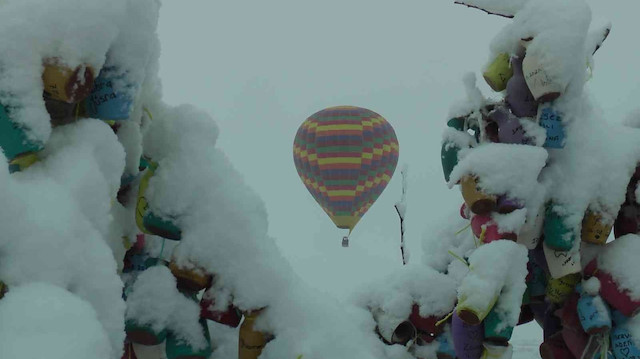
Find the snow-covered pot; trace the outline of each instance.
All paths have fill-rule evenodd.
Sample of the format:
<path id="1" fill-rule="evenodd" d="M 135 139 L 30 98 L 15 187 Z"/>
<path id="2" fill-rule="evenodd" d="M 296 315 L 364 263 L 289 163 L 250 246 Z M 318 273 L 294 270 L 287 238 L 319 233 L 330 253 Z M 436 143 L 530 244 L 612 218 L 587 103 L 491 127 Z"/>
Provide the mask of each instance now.
<path id="1" fill-rule="evenodd" d="M 546 209 L 543 227 L 545 245 L 546 244 L 550 249 L 561 251 L 569 251 L 573 246 L 575 239 L 574 229 L 565 224 L 565 216 L 558 214 L 556 210 L 554 210 L 554 204 L 549 204 Z"/>
<path id="2" fill-rule="evenodd" d="M 547 265 L 548 270 L 552 278 L 560 278 L 572 274 L 581 272 L 580 252 L 576 250 L 565 251 L 553 250 L 547 246 L 546 242 L 542 242 L 542 246 Z"/>
<path id="3" fill-rule="evenodd" d="M 605 332 L 610 330 L 612 325 L 611 316 L 608 307 L 600 295 L 591 295 L 583 290 L 582 285 L 579 283 L 576 289 L 581 294 L 577 304 L 577 310 L 582 327 L 584 331 L 591 335 Z"/>
<path id="4" fill-rule="evenodd" d="M 640 350 L 633 340 L 633 336 L 629 330 L 627 323 L 628 318 L 618 311 L 614 310 L 612 313 L 614 325 L 610 334 L 611 347 L 616 359 L 634 359 L 640 358 Z"/>
<path id="5" fill-rule="evenodd" d="M 42 79 L 45 91 L 50 95 L 52 99 L 69 103 L 75 103 L 83 100 L 88 96 L 94 86 L 94 80 L 95 76 L 94 71 L 90 66 L 84 65 L 78 65 L 75 69 L 71 69 L 54 59 L 46 62 L 44 66 L 44 71 L 42 75 Z"/>
<path id="6" fill-rule="evenodd" d="M 457 311 L 454 311 L 452 318 L 452 322 L 451 326 L 454 348 L 456 355 L 458 359 L 478 359 L 481 357 L 483 350 L 484 329 L 482 324 L 476 325 L 471 325 L 467 324 L 458 316 Z"/>
<path id="7" fill-rule="evenodd" d="M 172 332 L 169 332 L 166 339 L 166 355 L 167 359 L 208 359 L 212 352 L 212 349 L 210 336 L 207 324 L 205 319 L 201 319 L 199 323 L 202 328 L 207 343 L 204 348 L 196 349 L 186 341 L 176 335 Z"/>
<path id="8" fill-rule="evenodd" d="M 127 337 L 131 342 L 149 346 L 152 345 L 157 345 L 161 343 L 166 339 L 167 335 L 167 330 L 163 329 L 159 331 L 154 330 L 150 325 L 146 324 L 141 324 L 131 319 L 125 321 L 125 330 Z"/>
<path id="9" fill-rule="evenodd" d="M 541 63 L 539 58 L 528 53 L 523 60 L 522 67 L 526 83 L 536 101 L 540 103 L 550 102 L 560 97 L 564 90 L 564 86 L 558 80 L 551 76 Z"/>
<path id="10" fill-rule="evenodd" d="M 538 120 L 538 124 L 546 130 L 546 138 L 543 147 L 548 148 L 564 148 L 565 132 L 561 114 L 551 107 L 545 107 L 540 110 Z"/>
<path id="11" fill-rule="evenodd" d="M 608 221 L 600 214 L 589 209 L 585 214 L 582 224 L 581 237 L 582 241 L 588 242 L 594 244 L 605 244 L 614 224 Z"/>
<path id="12" fill-rule="evenodd" d="M 493 221 L 491 217 L 487 216 L 479 215 L 474 215 L 471 220 L 471 227 L 473 232 L 476 237 L 481 239 L 483 243 L 489 243 L 498 240 L 502 239 L 506 239 L 515 241 L 518 237 L 513 233 L 503 233 L 499 232 L 498 225 Z"/>
<path id="13" fill-rule="evenodd" d="M 178 288 L 182 290 L 193 292 L 198 292 L 206 288 L 210 285 L 212 279 L 211 275 L 207 274 L 202 268 L 187 268 L 179 266 L 176 262 L 172 260 L 169 265 L 169 268 L 176 279 Z"/>
<path id="14" fill-rule="evenodd" d="M 256 311 L 251 311 L 244 313 L 245 320 L 243 321 L 239 331 L 239 348 L 238 359 L 257 359 L 268 342 L 268 336 L 264 333 L 254 329 L 254 323 L 262 311 L 261 309 Z"/>
<path id="15" fill-rule="evenodd" d="M 494 343 L 504 345 L 510 340 L 513 332 L 514 327 L 504 324 L 502 319 L 496 310 L 496 306 L 492 309 L 484 320 L 484 334 L 485 340 Z"/>
<path id="16" fill-rule="evenodd" d="M 576 286 L 581 279 L 581 273 L 573 273 L 560 278 L 550 278 L 548 282 L 546 295 L 548 300 L 552 303 L 560 304 L 564 302 L 573 292 Z"/>
<path id="17" fill-rule="evenodd" d="M 484 215 L 489 213 L 495 209 L 497 204 L 497 196 L 484 193 L 478 187 L 478 179 L 476 176 L 468 175 L 462 178 L 460 182 L 462 195 L 469 209 L 475 214 Z"/>
<path id="18" fill-rule="evenodd" d="M 605 301 L 612 307 L 618 310 L 623 314 L 630 317 L 636 315 L 640 310 L 640 301 L 631 299 L 628 290 L 620 288 L 611 275 L 600 268 L 594 275 L 599 279 L 601 285 L 600 290 L 600 294 Z"/>
<path id="19" fill-rule="evenodd" d="M 409 320 L 419 333 L 428 334 L 421 337 L 428 343 L 432 342 L 435 337 L 442 333 L 443 327 L 436 325 L 440 318 L 433 316 L 422 317 L 419 312 L 419 307 L 417 304 L 413 304 L 411 314 Z"/>
<path id="20" fill-rule="evenodd" d="M 50 95 L 45 92 L 43 95 L 45 106 L 50 117 L 50 122 L 53 127 L 59 126 L 71 123 L 76 120 L 76 115 L 78 104 L 73 103 L 69 103 L 53 99 Z"/>
<path id="21" fill-rule="evenodd" d="M 638 233 L 639 226 L 638 215 L 638 206 L 633 204 L 625 204 L 621 208 L 616 219 L 614 223 L 614 234 L 615 238 L 617 238 L 627 234 L 634 234 Z"/>
<path id="22" fill-rule="evenodd" d="M 488 120 L 496 124 L 497 126 L 497 142 L 509 144 L 528 144 L 530 140 L 525 131 L 519 119 L 510 113 L 508 109 L 503 107 L 497 107 L 488 114 Z"/>
<path id="23" fill-rule="evenodd" d="M 13 166 L 12 171 L 23 169 L 37 160 L 36 156 L 34 160 L 34 154 L 43 148 L 43 144 L 29 139 L 24 128 L 11 120 L 10 115 L 7 108 L 0 104 L 0 146 L 9 162 L 10 168 Z"/>
<path id="24" fill-rule="evenodd" d="M 524 204 L 520 200 L 508 197 L 507 195 L 500 195 L 497 199 L 497 212 L 503 214 L 510 213 L 518 209 L 524 208 Z"/>
<path id="25" fill-rule="evenodd" d="M 447 126 L 456 130 L 461 131 L 465 131 L 466 117 L 455 117 L 447 121 Z"/>
<path id="26" fill-rule="evenodd" d="M 513 75 L 506 85 L 506 94 L 505 99 L 511 110 L 517 117 L 536 117 L 538 110 L 538 104 L 528 87 L 524 78 L 522 67 L 522 57 L 515 57 L 511 59 L 511 64 L 513 71 Z"/>
<path id="27" fill-rule="evenodd" d="M 231 302 L 224 311 L 213 309 L 215 305 L 215 302 L 209 292 L 212 289 L 208 288 L 205 292 L 200 302 L 201 313 L 201 317 L 234 328 L 240 324 L 242 318 L 242 314 Z"/>
<path id="28" fill-rule="evenodd" d="M 90 94 L 85 101 L 87 116 L 104 120 L 128 120 L 133 104 L 133 99 L 131 93 L 133 88 L 135 88 L 135 84 L 127 83 L 126 76 L 120 73 L 116 67 L 105 67 L 100 72 L 99 76 L 96 78 L 94 86 Z M 117 88 L 120 83 L 122 88 Z"/>
<path id="29" fill-rule="evenodd" d="M 499 92 L 505 90 L 508 81 L 513 75 L 513 70 L 510 65 L 510 55 L 507 53 L 500 53 L 495 58 L 483 73 L 483 76 L 489 86 L 495 91 Z"/>
<path id="30" fill-rule="evenodd" d="M 483 345 L 483 353 L 481 357 L 483 359 L 511 359 L 513 352 L 513 348 L 508 343 L 505 345 L 495 345 L 486 341 Z"/>
<path id="31" fill-rule="evenodd" d="M 445 141 L 442 143 L 441 154 L 441 159 L 444 177 L 448 183 L 450 179 L 450 175 L 454 168 L 458 163 L 458 154 L 461 149 L 455 142 L 451 141 Z"/>
<path id="32" fill-rule="evenodd" d="M 181 240 L 182 236 L 181 230 L 175 223 L 174 219 L 160 217 L 149 209 L 148 201 L 145 196 L 149 181 L 154 174 L 158 166 L 156 162 L 151 162 L 151 164 L 141 179 L 139 187 L 138 196 L 136 207 L 136 223 L 139 229 L 144 233 L 157 235 L 172 240 Z"/>
<path id="33" fill-rule="evenodd" d="M 450 332 L 443 332 L 435 338 L 439 345 L 436 354 L 438 359 L 456 359 L 456 354 L 455 349 L 453 345 L 453 340 Z"/>
<path id="34" fill-rule="evenodd" d="M 575 358 L 567 346 L 562 335 L 563 334 L 559 332 L 554 335 L 546 339 L 540 346 L 540 355 L 542 359 L 573 359 Z"/>

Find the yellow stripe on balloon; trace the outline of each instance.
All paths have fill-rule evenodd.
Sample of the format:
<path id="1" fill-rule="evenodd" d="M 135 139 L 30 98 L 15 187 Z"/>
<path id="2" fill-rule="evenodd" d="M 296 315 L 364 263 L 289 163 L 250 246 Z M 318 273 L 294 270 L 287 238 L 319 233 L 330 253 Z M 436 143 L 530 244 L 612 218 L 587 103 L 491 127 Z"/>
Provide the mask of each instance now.
<path id="1" fill-rule="evenodd" d="M 361 164 L 361 158 L 353 157 L 339 157 L 337 158 L 322 158 L 318 159 L 318 163 L 319 165 L 332 164 Z"/>
<path id="2" fill-rule="evenodd" d="M 372 159 L 373 157 L 373 153 L 368 153 L 364 152 L 366 153 L 362 153 L 362 158 L 367 159 Z"/>
<path id="3" fill-rule="evenodd" d="M 328 191 L 329 196 L 355 196 L 355 190 L 334 190 L 332 191 Z"/>
<path id="4" fill-rule="evenodd" d="M 374 148 L 373 150 L 373 154 L 376 155 L 382 155 L 383 153 L 383 149 Z"/>
<path id="5" fill-rule="evenodd" d="M 362 130 L 362 125 L 352 124 L 344 124 L 340 125 L 328 125 L 318 126 L 316 132 L 335 131 L 355 130 L 360 131 Z"/>
<path id="6" fill-rule="evenodd" d="M 313 161 L 317 160 L 317 154 L 314 153 L 314 154 L 309 155 L 308 157 L 309 161 Z"/>

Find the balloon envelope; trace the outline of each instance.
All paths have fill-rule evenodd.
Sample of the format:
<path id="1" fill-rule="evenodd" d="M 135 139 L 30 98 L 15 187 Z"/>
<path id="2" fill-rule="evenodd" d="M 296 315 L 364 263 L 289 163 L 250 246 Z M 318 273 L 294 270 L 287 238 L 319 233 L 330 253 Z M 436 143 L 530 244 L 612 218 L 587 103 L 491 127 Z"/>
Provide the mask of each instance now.
<path id="1" fill-rule="evenodd" d="M 380 195 L 390 180 L 396 167 L 399 153 L 398 141 L 391 125 L 380 115 L 367 109 L 350 106 L 338 106 L 322 110 L 308 117 L 299 128 L 295 138 L 293 151 L 295 165 L 301 179 L 311 194 L 329 216 L 338 228 L 352 230 L 361 218 Z"/>

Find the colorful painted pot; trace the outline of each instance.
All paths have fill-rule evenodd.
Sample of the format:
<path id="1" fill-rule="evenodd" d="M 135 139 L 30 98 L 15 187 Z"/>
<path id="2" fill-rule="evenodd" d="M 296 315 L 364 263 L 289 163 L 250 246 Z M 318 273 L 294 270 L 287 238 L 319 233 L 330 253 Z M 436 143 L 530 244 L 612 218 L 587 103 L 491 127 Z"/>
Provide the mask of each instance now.
<path id="1" fill-rule="evenodd" d="M 495 293 L 495 297 L 490 302 L 469 304 L 469 295 L 473 296 L 474 293 L 464 293 L 460 291 L 458 293 L 458 303 L 455 311 L 462 320 L 471 325 L 477 325 L 485 319 L 497 301 L 499 295 L 499 291 Z"/>
<path id="2" fill-rule="evenodd" d="M 213 309 L 215 302 L 207 292 L 211 289 L 207 289 L 200 302 L 201 313 L 201 317 L 234 328 L 238 326 L 242 319 L 242 315 L 238 309 L 231 303 L 227 306 L 226 310 L 222 311 Z"/>
<path id="3" fill-rule="evenodd" d="M 436 352 L 437 359 L 456 359 L 456 354 L 455 349 L 453 345 L 453 342 L 450 331 L 446 331 L 436 337 L 435 340 L 439 343 L 438 348 Z"/>
<path id="4" fill-rule="evenodd" d="M 465 205 L 467 204 L 463 202 L 463 203 L 460 208 L 460 215 L 463 219 L 467 219 L 468 220 L 471 218 L 471 214 L 469 208 Z"/>
<path id="5" fill-rule="evenodd" d="M 567 327 L 563 327 L 561 331 L 562 336 L 565 344 L 575 358 L 581 358 L 584 351 L 587 345 L 589 338 L 587 334 L 581 331 L 578 331 L 572 328 Z"/>
<path id="6" fill-rule="evenodd" d="M 263 310 L 258 310 L 256 311 L 251 311 L 244 314 L 245 319 L 242 324 L 239 331 L 239 350 L 238 359 L 257 359 L 266 345 L 269 338 L 265 333 L 255 330 L 254 327 L 255 321 Z"/>
<path id="7" fill-rule="evenodd" d="M 633 340 L 633 336 L 629 330 L 627 323 L 628 318 L 618 311 L 613 311 L 612 313 L 614 324 L 612 331 L 610 333 L 611 348 L 616 359 L 636 359 L 640 358 L 640 350 Z"/>
<path id="8" fill-rule="evenodd" d="M 79 108 L 77 107 L 80 105 L 73 103 L 69 103 L 53 99 L 50 95 L 45 92 L 43 95 L 43 97 L 47 111 L 49 114 L 52 127 L 56 127 L 74 122 L 78 117 Z"/>
<path id="9" fill-rule="evenodd" d="M 495 91 L 499 92 L 505 90 L 509 80 L 513 75 L 513 70 L 510 65 L 510 55 L 507 53 L 501 53 L 494 59 L 484 72 L 483 76 L 489 86 Z"/>
<path id="10" fill-rule="evenodd" d="M 147 171 L 141 179 L 138 194 L 138 198 L 136 208 L 136 223 L 139 229 L 144 233 L 157 235 L 172 240 L 181 240 L 182 234 L 181 230 L 175 223 L 173 219 L 162 218 L 149 210 L 148 202 L 145 196 L 149 180 L 154 174 L 158 166 L 155 162 L 152 162 Z"/>
<path id="11" fill-rule="evenodd" d="M 576 250 L 566 251 L 560 251 L 549 248 L 543 240 L 542 246 L 548 270 L 552 278 L 560 278 L 570 274 L 579 273 L 581 270 L 580 251 Z"/>
<path id="12" fill-rule="evenodd" d="M 474 215 L 471 220 L 471 227 L 473 232 L 476 237 L 481 239 L 483 243 L 489 243 L 498 240 L 503 239 L 516 241 L 517 237 L 515 233 L 503 233 L 499 232 L 498 225 L 493 221 L 491 217 L 479 215 Z"/>
<path id="13" fill-rule="evenodd" d="M 159 331 L 154 330 L 150 325 L 146 324 L 140 324 L 130 319 L 125 321 L 125 330 L 127 337 L 131 342 L 140 344 L 145 345 L 157 345 L 161 343 L 166 339 L 167 335 L 167 330 L 163 329 Z"/>
<path id="14" fill-rule="evenodd" d="M 513 75 L 507 84 L 505 100 L 513 113 L 518 117 L 536 117 L 538 110 L 538 104 L 528 87 L 524 78 L 522 67 L 523 57 L 515 57 L 511 59 L 511 64 L 513 71 Z"/>
<path id="15" fill-rule="evenodd" d="M 497 207 L 496 209 L 498 213 L 503 214 L 507 214 L 512 212 L 518 209 L 524 208 L 524 204 L 520 200 L 508 197 L 507 195 L 501 195 L 497 197 Z"/>
<path id="16" fill-rule="evenodd" d="M 36 153 L 28 153 L 30 154 L 25 154 L 17 157 L 13 160 L 9 162 L 9 172 L 11 173 L 18 172 L 22 171 L 39 161 L 39 159 Z"/>
<path id="17" fill-rule="evenodd" d="M 125 82 L 125 75 L 119 74 L 117 68 L 113 67 L 106 67 L 101 70 L 99 76 L 95 79 L 95 84 L 91 93 L 85 101 L 87 116 L 104 120 L 125 120 L 129 118 L 133 103 L 133 99 L 130 93 L 135 86 L 131 84 L 126 84 L 124 88 L 120 89 L 116 87 L 118 82 Z"/>
<path id="18" fill-rule="evenodd" d="M 578 304 L 580 296 L 575 291 L 565 302 L 562 308 L 556 312 L 560 317 L 562 325 L 562 330 L 561 332 L 565 343 L 574 356 L 580 358 L 587 345 L 589 337 L 586 332 L 582 329 L 580 318 L 578 314 Z"/>
<path id="19" fill-rule="evenodd" d="M 75 103 L 81 101 L 87 97 L 94 86 L 94 80 L 95 76 L 92 67 L 85 65 L 79 65 L 73 70 L 56 60 L 52 60 L 45 63 L 42 79 L 45 91 L 50 95 L 52 99 L 69 103 Z"/>
<path id="20" fill-rule="evenodd" d="M 444 177 L 447 182 L 449 182 L 451 173 L 455 167 L 458 163 L 458 154 L 461 149 L 455 142 L 450 141 L 446 141 L 442 143 L 441 154 L 441 159 Z"/>
<path id="21" fill-rule="evenodd" d="M 207 343 L 204 348 L 196 349 L 187 342 L 176 336 L 173 332 L 169 332 L 166 339 L 166 355 L 167 359 L 208 359 L 212 352 L 210 335 L 206 321 L 202 318 L 199 322 L 202 328 Z"/>
<path id="22" fill-rule="evenodd" d="M 466 119 L 466 117 L 456 117 L 447 121 L 447 126 L 456 130 L 461 131 L 465 131 Z"/>
<path id="23" fill-rule="evenodd" d="M 479 359 L 482 355 L 484 349 L 483 346 L 484 329 L 482 324 L 476 325 L 470 325 L 466 323 L 458 316 L 457 311 L 454 311 L 452 318 L 451 330 L 453 339 L 454 350 L 458 359 Z"/>
<path id="24" fill-rule="evenodd" d="M 526 304 L 522 304 L 521 309 L 517 325 L 518 326 L 532 322 L 535 318 L 535 317 L 534 313 L 529 304 L 530 303 Z"/>
<path id="25" fill-rule="evenodd" d="M 640 301 L 634 300 L 629 296 L 629 292 L 625 289 L 621 289 L 611 275 L 603 270 L 601 269 L 596 271 L 595 276 L 600 280 L 600 294 L 605 301 L 612 307 L 616 309 L 626 316 L 631 317 L 640 312 Z"/>
<path id="26" fill-rule="evenodd" d="M 11 120 L 9 112 L 4 106 L 0 105 L 0 146 L 10 163 L 10 165 L 17 160 L 20 161 L 19 158 L 24 157 L 39 151 L 43 148 L 43 144 L 29 139 L 24 128 Z"/>
<path id="27" fill-rule="evenodd" d="M 542 359 L 574 359 L 573 355 L 567 346 L 562 335 L 563 334 L 559 332 L 554 335 L 548 338 L 541 344 L 540 349 L 540 355 Z"/>
<path id="28" fill-rule="evenodd" d="M 582 290 L 582 285 L 578 284 L 575 290 L 581 294 L 577 304 L 577 310 L 582 327 L 586 333 L 592 335 L 602 333 L 610 330 L 612 325 L 611 316 L 607 305 L 599 295 L 589 295 Z"/>
<path id="29" fill-rule="evenodd" d="M 548 282 L 546 296 L 548 300 L 552 303 L 559 304 L 563 303 L 566 299 L 570 297 L 574 290 L 576 286 L 582 278 L 582 275 L 579 273 L 573 273 L 560 278 L 551 278 Z"/>
<path id="30" fill-rule="evenodd" d="M 526 83 L 535 99 L 540 103 L 550 102 L 561 96 L 564 91 L 564 87 L 556 78 L 552 77 L 540 62 L 538 58 L 529 54 L 523 58 L 522 67 Z"/>
<path id="31" fill-rule="evenodd" d="M 550 107 L 545 107 L 540 112 L 538 120 L 539 125 L 546 130 L 546 140 L 542 147 L 549 148 L 563 148 L 565 140 L 565 132 L 561 114 Z"/>
<path id="32" fill-rule="evenodd" d="M 468 175 L 462 178 L 460 182 L 462 195 L 468 207 L 473 213 L 481 215 L 486 215 L 495 209 L 497 205 L 497 196 L 484 193 L 478 187 L 478 179 L 476 176 Z"/>
<path id="33" fill-rule="evenodd" d="M 169 268 L 176 279 L 178 288 L 188 292 L 198 292 L 206 288 L 210 285 L 212 277 L 203 270 L 199 268 L 189 268 L 181 267 L 172 260 L 169 265 Z"/>
<path id="34" fill-rule="evenodd" d="M 422 336 L 422 339 L 426 341 L 427 343 L 431 343 L 436 337 L 442 333 L 443 326 L 438 326 L 436 325 L 440 318 L 433 316 L 422 317 L 419 312 L 419 307 L 417 304 L 413 304 L 412 311 L 410 315 L 409 320 L 417 330 L 420 334 L 427 334 Z"/>
<path id="35" fill-rule="evenodd" d="M 565 216 L 558 214 L 553 204 L 549 204 L 546 209 L 543 227 L 545 244 L 551 249 L 559 251 L 568 251 L 572 249 L 575 241 L 575 234 L 573 228 L 569 227 L 565 224 Z"/>
<path id="36" fill-rule="evenodd" d="M 503 107 L 498 107 L 488 114 L 488 120 L 497 124 L 497 142 L 509 144 L 526 144 L 530 143 L 530 139 L 527 135 L 519 119 L 510 113 L 509 110 Z"/>
<path id="37" fill-rule="evenodd" d="M 484 320 L 484 334 L 485 340 L 495 344 L 506 345 L 511 338 L 513 331 L 514 327 L 504 324 L 502 319 L 496 310 L 496 306 L 492 309 Z"/>
<path id="38" fill-rule="evenodd" d="M 611 232 L 613 224 L 605 220 L 602 215 L 590 210 L 588 210 L 585 214 L 582 224 L 581 240 L 589 243 L 602 245 L 606 243 L 608 237 Z"/>

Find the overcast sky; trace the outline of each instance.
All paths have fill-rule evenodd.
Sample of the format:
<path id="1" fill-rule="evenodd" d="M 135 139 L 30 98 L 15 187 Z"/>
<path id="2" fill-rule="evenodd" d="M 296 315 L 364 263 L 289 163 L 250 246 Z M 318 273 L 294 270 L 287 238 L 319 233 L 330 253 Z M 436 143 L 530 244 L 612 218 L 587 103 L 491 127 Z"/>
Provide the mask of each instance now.
<path id="1" fill-rule="evenodd" d="M 404 163 L 409 166 L 408 210 L 406 239 L 413 260 L 420 260 L 421 236 L 462 201 L 458 189 L 448 190 L 443 178 L 440 162 L 440 139 L 451 103 L 464 96 L 461 78 L 465 72 L 475 71 L 486 94 L 491 92 L 480 76 L 481 67 L 487 61 L 489 41 L 510 20 L 492 16 L 442 0 L 373 1 L 369 0 L 334 0 L 312 1 L 278 0 L 265 1 L 165 0 L 161 13 L 159 32 L 162 45 L 161 70 L 165 101 L 171 104 L 191 103 L 205 109 L 214 116 L 221 128 L 219 143 L 248 182 L 265 200 L 269 214 L 270 232 L 299 275 L 312 285 L 339 298 L 344 297 L 355 286 L 378 278 L 401 265 L 398 220 L 393 205 L 401 196 L 401 178 L 398 170 L 386 190 L 357 226 L 351 237 L 351 248 L 343 249 L 339 243 L 345 231 L 337 229 L 309 194 L 297 175 L 292 158 L 293 139 L 300 124 L 311 114 L 323 108 L 336 105 L 354 105 L 368 108 L 383 115 L 394 126 L 400 145 L 399 169 Z M 635 0 L 592 1 L 593 27 L 612 21 L 612 34 L 597 55 L 594 76 L 587 87 L 613 124 L 618 122 L 636 107 L 640 94 L 640 84 L 637 13 L 640 7 Z"/>

